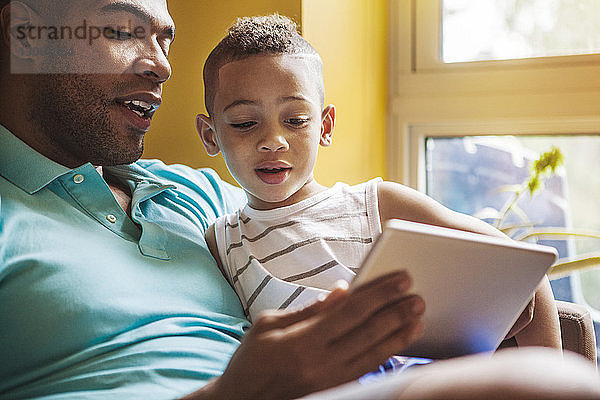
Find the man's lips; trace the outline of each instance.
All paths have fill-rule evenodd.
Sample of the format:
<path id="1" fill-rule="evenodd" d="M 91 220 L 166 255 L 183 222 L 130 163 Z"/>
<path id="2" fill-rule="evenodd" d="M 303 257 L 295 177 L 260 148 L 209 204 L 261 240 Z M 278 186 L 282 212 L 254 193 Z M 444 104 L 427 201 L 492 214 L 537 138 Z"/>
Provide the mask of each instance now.
<path id="1" fill-rule="evenodd" d="M 120 106 L 130 123 L 142 130 L 147 131 L 150 127 L 151 119 L 161 103 L 161 97 L 151 92 L 137 92 L 116 99 L 117 106 Z"/>
<path id="2" fill-rule="evenodd" d="M 139 115 L 144 118 L 152 118 L 153 114 L 161 106 L 161 97 L 155 93 L 149 92 L 136 92 L 116 99 L 117 103 L 128 108 Z"/>
<path id="3" fill-rule="evenodd" d="M 258 177 L 264 182 L 268 184 L 277 184 L 281 183 L 287 179 L 292 168 L 288 163 L 280 161 L 274 162 L 264 162 L 255 168 L 255 171 Z"/>
<path id="4" fill-rule="evenodd" d="M 123 104 L 117 104 L 117 106 L 121 111 L 129 124 L 136 128 L 140 131 L 145 132 L 150 129 L 151 121 L 151 117 L 136 111 L 130 108 Z"/>

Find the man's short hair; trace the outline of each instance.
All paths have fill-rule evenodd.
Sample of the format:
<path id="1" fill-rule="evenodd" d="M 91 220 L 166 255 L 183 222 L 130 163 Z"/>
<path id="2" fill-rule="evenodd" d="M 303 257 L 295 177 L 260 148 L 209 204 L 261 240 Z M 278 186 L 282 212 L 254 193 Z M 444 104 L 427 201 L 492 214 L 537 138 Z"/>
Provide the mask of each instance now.
<path id="1" fill-rule="evenodd" d="M 228 33 L 212 51 L 208 57 L 204 65 L 203 75 L 205 88 L 205 103 L 208 113 L 212 115 L 215 95 L 218 83 L 218 72 L 221 67 L 229 62 L 242 60 L 255 55 L 282 55 L 286 54 L 307 55 L 308 64 L 318 81 L 319 94 L 323 103 L 324 95 L 322 72 L 322 62 L 318 53 L 298 32 L 296 23 L 284 16 L 274 14 L 266 16 L 238 18 L 236 23 L 229 28 Z"/>

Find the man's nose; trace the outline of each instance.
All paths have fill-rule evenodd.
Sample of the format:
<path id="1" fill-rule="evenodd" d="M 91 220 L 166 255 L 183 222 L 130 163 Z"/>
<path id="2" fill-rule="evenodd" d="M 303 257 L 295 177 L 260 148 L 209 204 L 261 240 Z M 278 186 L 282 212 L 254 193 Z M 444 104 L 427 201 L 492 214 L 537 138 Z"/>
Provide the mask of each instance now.
<path id="1" fill-rule="evenodd" d="M 258 150 L 266 152 L 285 151 L 289 150 L 289 144 L 285 138 L 285 137 L 280 134 L 274 134 L 264 137 L 258 144 Z"/>
<path id="2" fill-rule="evenodd" d="M 171 75 L 171 66 L 165 54 L 160 46 L 156 41 L 152 41 L 152 48 L 137 61 L 135 65 L 135 73 L 157 83 L 162 83 L 168 80 Z"/>

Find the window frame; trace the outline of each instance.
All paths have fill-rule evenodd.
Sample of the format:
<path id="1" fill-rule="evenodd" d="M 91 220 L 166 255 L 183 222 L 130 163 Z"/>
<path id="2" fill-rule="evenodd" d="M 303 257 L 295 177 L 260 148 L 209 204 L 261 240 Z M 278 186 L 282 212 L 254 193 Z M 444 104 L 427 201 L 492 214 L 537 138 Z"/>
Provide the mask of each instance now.
<path id="1" fill-rule="evenodd" d="M 408 162 L 396 154 L 393 161 L 396 166 L 396 171 L 400 171 L 404 164 L 408 164 L 409 173 L 405 178 L 406 184 L 424 193 L 426 189 L 426 138 L 445 137 L 485 136 L 493 135 L 498 136 L 533 136 L 600 135 L 600 116 L 593 118 L 563 118 L 531 120 L 522 119 L 516 120 L 481 121 L 459 121 L 451 123 L 423 123 L 411 124 L 407 127 L 407 131 L 405 147 L 409 149 L 407 156 Z"/>
<path id="2" fill-rule="evenodd" d="M 516 60 L 483 61 L 445 64 L 440 61 L 429 65 L 431 58 L 439 55 L 441 24 L 441 0 L 389 0 L 388 89 L 386 136 L 386 177 L 419 188 L 418 169 L 420 165 L 415 158 L 419 153 L 417 136 L 427 127 L 443 134 L 466 135 L 475 130 L 481 133 L 495 132 L 515 135 L 541 133 L 600 133 L 600 111 L 597 106 L 600 102 L 600 55 L 563 56 Z"/>
<path id="3" fill-rule="evenodd" d="M 592 65 L 600 63 L 600 54 L 590 54 L 568 55 L 501 60 L 488 60 L 446 63 L 441 61 L 442 47 L 442 0 L 411 0 L 413 9 L 413 20 L 415 24 L 414 46 L 420 50 L 415 52 L 414 69 L 422 71 L 450 71 L 458 69 L 469 69 L 473 70 L 482 69 L 519 68 L 540 67 L 573 65 Z M 431 18 L 420 18 L 421 15 L 429 15 Z"/>

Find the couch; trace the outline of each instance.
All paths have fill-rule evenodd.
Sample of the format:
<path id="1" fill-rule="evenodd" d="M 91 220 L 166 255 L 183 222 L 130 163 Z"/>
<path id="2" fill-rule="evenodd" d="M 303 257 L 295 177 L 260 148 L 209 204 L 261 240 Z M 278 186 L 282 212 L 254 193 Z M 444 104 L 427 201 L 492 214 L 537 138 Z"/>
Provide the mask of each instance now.
<path id="1" fill-rule="evenodd" d="M 595 335 L 593 321 L 589 310 L 585 307 L 578 304 L 562 301 L 556 301 L 559 314 L 563 349 L 569 351 L 577 353 L 590 360 L 596 368 L 597 358 L 597 353 Z M 500 348 L 517 346 L 514 338 L 503 341 Z"/>

